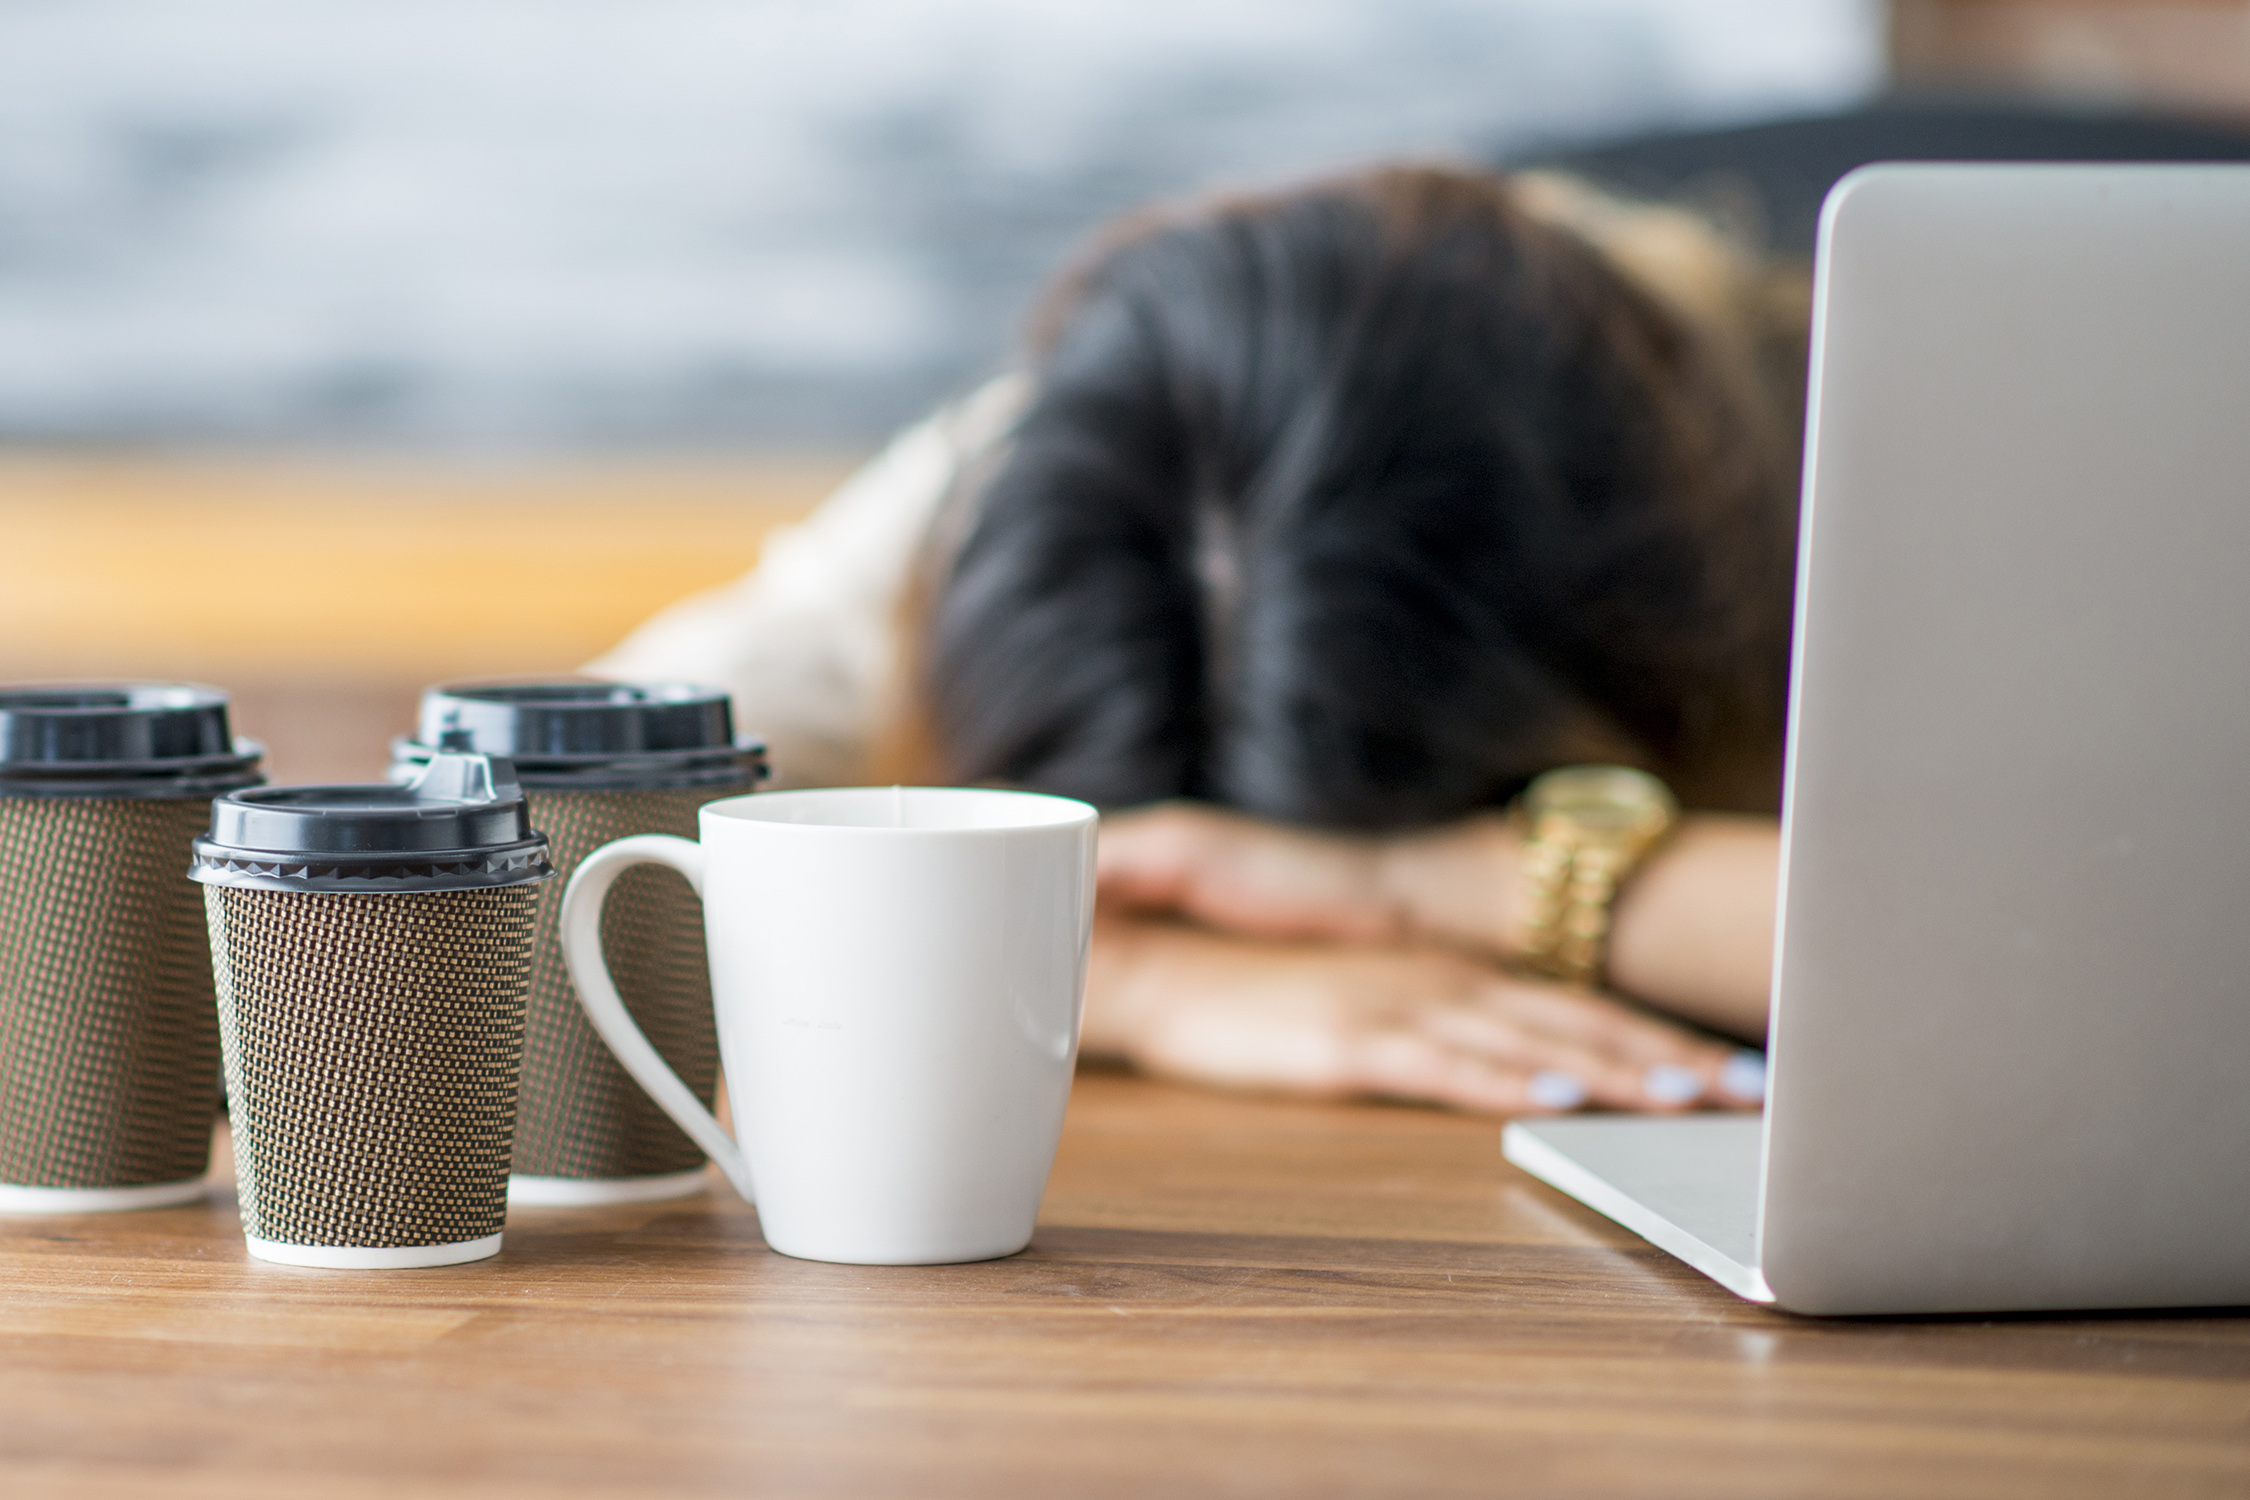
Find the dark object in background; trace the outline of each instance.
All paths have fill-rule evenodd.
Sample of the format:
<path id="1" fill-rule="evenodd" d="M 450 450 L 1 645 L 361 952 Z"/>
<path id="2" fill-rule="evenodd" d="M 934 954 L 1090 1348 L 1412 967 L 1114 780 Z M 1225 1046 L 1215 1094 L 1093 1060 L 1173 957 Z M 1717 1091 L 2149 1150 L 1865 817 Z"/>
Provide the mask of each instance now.
<path id="1" fill-rule="evenodd" d="M 588 678 L 442 685 L 424 693 L 416 737 L 394 743 L 394 775 L 411 775 L 442 741 L 512 758 L 557 871 L 566 878 L 589 852 L 618 837 L 655 832 L 696 840 L 702 804 L 754 790 L 767 773 L 762 744 L 734 739 L 729 698 L 720 690 L 680 684 L 620 684 Z M 703 1186 L 704 1154 L 620 1067 L 584 1016 L 564 965 L 556 932 L 563 881 L 556 881 L 537 900 L 521 1096 L 509 1196 L 516 1203 L 575 1204 L 650 1200 L 694 1193 Z M 680 875 L 647 865 L 621 876 L 604 909 L 603 948 L 622 995 L 645 1035 L 708 1109 L 715 1100 L 719 1063 L 700 903 Z"/>
<path id="2" fill-rule="evenodd" d="M 1747 216 L 1752 237 L 1772 253 L 1810 261 L 1821 204 L 1833 182 L 1860 166 L 1879 161 L 2126 162 L 2250 161 L 2250 128 L 2221 122 L 1989 98 L 1906 95 L 1839 114 L 1790 119 L 1734 129 L 1633 137 L 1595 146 L 1510 157 L 1502 166 L 1564 170 L 1624 195 L 1702 205 L 1730 219 Z"/>
<path id="3" fill-rule="evenodd" d="M 261 746 L 231 737 L 225 692 L 192 684 L 116 682 L 18 685 L 0 688 L 0 1209 L 15 1212 L 78 1212 L 162 1206 L 202 1195 L 219 1095 L 219 1038 L 202 902 L 186 872 L 213 795 L 260 782 Z"/>
<path id="4" fill-rule="evenodd" d="M 204 884 L 246 1241 L 253 1256 L 289 1264 L 365 1269 L 452 1264 L 496 1254 L 504 1224 L 537 885 L 554 873 L 508 762 L 472 754 L 439 754 L 410 785 L 278 787 L 233 793 L 212 803 L 210 834 L 196 841 L 193 878 Z"/>
<path id="5" fill-rule="evenodd" d="M 1757 359 L 1786 426 L 1801 447 L 1812 260 L 1822 204 L 1833 183 L 1861 166 L 1882 161 L 2099 162 L 2250 162 L 2250 125 L 1994 97 L 1904 94 L 1845 112 L 1712 131 L 1659 133 L 1555 151 L 1510 156 L 1503 167 L 1563 171 L 1623 197 L 1686 205 L 1711 217 L 1746 244 L 1773 257 L 1754 335 Z"/>

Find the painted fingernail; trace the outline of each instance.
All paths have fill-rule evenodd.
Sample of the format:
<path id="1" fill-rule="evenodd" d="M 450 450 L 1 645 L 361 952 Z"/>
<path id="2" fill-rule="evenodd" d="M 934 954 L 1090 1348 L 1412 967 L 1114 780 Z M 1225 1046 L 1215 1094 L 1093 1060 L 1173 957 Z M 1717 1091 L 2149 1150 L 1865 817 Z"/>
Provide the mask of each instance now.
<path id="1" fill-rule="evenodd" d="M 1529 1079 L 1526 1088 L 1526 1096 L 1533 1105 L 1544 1109 L 1561 1110 L 1575 1109 L 1585 1103 L 1590 1093 L 1586 1084 L 1577 1077 L 1556 1070 L 1539 1070 Z"/>
<path id="2" fill-rule="evenodd" d="M 1767 1067 L 1764 1054 L 1751 1050 L 1742 1050 L 1730 1057 L 1720 1070 L 1719 1083 L 1722 1090 L 1736 1098 L 1748 1102 L 1762 1102 L 1766 1094 Z"/>
<path id="3" fill-rule="evenodd" d="M 1651 1102 L 1663 1105 L 1683 1104 L 1695 1100 L 1703 1094 L 1705 1087 L 1703 1077 L 1690 1068 L 1673 1064 L 1657 1064 L 1648 1069 L 1643 1078 L 1643 1092 Z"/>

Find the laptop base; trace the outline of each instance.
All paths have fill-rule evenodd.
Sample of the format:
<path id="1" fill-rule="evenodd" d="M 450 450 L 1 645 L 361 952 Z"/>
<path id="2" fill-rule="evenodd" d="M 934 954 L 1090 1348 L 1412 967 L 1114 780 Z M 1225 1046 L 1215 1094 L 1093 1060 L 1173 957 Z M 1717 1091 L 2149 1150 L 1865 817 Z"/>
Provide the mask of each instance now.
<path id="1" fill-rule="evenodd" d="M 1763 1121 L 1758 1115 L 1698 1115 L 1666 1117 L 1575 1117 L 1516 1121 L 1505 1127 L 1502 1143 L 1506 1160 L 1643 1237 L 1748 1301 L 1770 1305 L 1775 1299 L 1759 1269 L 1757 1252 Z"/>

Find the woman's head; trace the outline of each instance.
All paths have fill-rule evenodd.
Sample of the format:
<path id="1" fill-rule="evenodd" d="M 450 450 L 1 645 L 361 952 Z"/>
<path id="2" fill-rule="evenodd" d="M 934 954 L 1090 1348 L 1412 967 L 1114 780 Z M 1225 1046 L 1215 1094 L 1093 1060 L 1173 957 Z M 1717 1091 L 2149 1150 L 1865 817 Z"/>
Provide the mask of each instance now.
<path id="1" fill-rule="evenodd" d="M 1571 759 L 1624 758 L 1686 776 L 1729 735 L 1770 733 L 1785 668 L 1788 554 L 1771 429 L 1749 388 L 1707 337 L 1630 284 L 1584 241 L 1524 212 L 1502 180 L 1464 173 L 1389 170 L 1268 198 L 1235 200 L 1128 228 L 1055 296 L 1036 349 L 1037 398 L 978 490 L 931 600 L 924 687 L 930 729 L 948 776 L 1035 786 L 1115 806 L 1186 795 L 1297 823 L 1374 829 L 1425 825 L 1504 800 L 1537 771 Z"/>

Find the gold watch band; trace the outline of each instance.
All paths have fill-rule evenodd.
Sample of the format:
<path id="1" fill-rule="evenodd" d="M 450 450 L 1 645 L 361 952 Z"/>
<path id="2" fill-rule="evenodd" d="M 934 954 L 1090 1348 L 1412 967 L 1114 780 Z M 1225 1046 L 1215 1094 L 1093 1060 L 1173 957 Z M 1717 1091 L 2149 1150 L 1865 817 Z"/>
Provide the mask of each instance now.
<path id="1" fill-rule="evenodd" d="M 1575 986 L 1592 987 L 1602 979 L 1617 892 L 1675 822 L 1678 806 L 1658 779 L 1628 768 L 1587 766 L 1552 771 L 1534 781 L 1516 807 L 1523 840 L 1519 852 L 1521 966 L 1531 971 Z"/>

